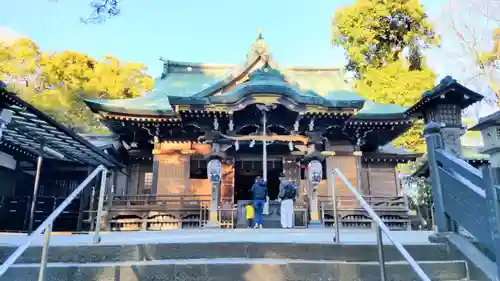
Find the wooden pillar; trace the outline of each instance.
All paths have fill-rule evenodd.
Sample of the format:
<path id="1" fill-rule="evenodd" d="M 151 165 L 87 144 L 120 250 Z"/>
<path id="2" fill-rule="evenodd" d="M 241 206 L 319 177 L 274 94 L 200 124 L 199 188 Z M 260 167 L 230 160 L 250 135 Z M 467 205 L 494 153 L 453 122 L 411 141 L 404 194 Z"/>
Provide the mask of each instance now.
<path id="1" fill-rule="evenodd" d="M 222 164 L 222 171 L 221 188 L 219 204 L 224 205 L 228 204 L 232 206 L 234 201 L 234 183 L 235 171 L 234 166 L 234 162 L 233 160 L 231 164 L 225 163 Z"/>
<path id="2" fill-rule="evenodd" d="M 139 184 L 139 172 L 140 166 L 137 164 L 135 164 L 131 166 L 129 176 L 127 187 L 127 189 L 125 195 L 137 195 Z"/>
<path id="3" fill-rule="evenodd" d="M 159 163 L 158 156 L 156 155 L 154 155 L 153 160 L 153 165 L 152 170 L 153 176 L 152 181 L 151 194 L 152 196 L 156 196 L 158 192 L 158 179 Z"/>

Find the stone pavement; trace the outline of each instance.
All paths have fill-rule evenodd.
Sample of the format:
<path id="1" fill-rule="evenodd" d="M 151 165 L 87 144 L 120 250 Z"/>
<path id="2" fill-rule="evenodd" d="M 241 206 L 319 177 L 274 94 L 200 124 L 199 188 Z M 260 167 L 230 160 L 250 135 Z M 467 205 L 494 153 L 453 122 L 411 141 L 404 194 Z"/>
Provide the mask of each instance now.
<path id="1" fill-rule="evenodd" d="M 219 242 L 294 243 L 306 243 L 331 244 L 333 241 L 334 229 L 328 229 L 232 229 L 228 230 L 218 229 L 183 229 L 181 230 L 139 232 L 103 232 L 101 236 L 102 238 L 100 245 L 122 245 L 145 244 L 176 243 L 206 243 Z M 374 230 L 341 230 L 340 235 L 341 244 L 376 244 L 376 235 Z M 93 234 L 60 234 L 54 233 L 51 239 L 51 245 L 58 246 L 69 246 L 92 245 Z M 427 231 L 394 231 L 390 233 L 396 240 L 403 244 L 410 245 L 429 244 L 428 237 L 433 232 Z M 26 240 L 26 234 L 20 234 L 0 233 L 0 246 L 11 246 L 20 245 Z M 42 235 L 34 244 L 36 245 L 42 245 L 43 239 Z M 390 242 L 384 234 L 384 243 L 390 243 Z"/>

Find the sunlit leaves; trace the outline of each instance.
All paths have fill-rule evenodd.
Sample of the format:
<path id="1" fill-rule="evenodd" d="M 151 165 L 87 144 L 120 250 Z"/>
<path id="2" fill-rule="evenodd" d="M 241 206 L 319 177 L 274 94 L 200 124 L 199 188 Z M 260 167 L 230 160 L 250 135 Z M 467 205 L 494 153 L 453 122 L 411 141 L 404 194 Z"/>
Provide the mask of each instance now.
<path id="1" fill-rule="evenodd" d="M 423 92 L 430 89 L 434 86 L 435 74 L 423 64 L 422 49 L 438 44 L 439 40 L 435 33 L 432 25 L 428 20 L 423 8 L 418 0 L 357 0 L 354 4 L 341 9 L 336 12 L 333 21 L 333 44 L 342 47 L 345 51 L 348 61 L 345 69 L 354 73 L 356 90 L 366 98 L 381 103 L 410 106 L 420 99 Z M 422 124 L 417 122 L 414 127 L 393 142 L 397 146 L 402 146 L 410 150 L 420 152 L 425 150 L 425 143 L 421 136 Z"/>
<path id="2" fill-rule="evenodd" d="M 102 131 L 101 123 L 88 109 L 83 102 L 83 98 L 94 98 L 115 99 L 135 97 L 150 90 L 153 84 L 153 79 L 145 74 L 146 67 L 142 64 L 134 63 L 123 63 L 111 56 L 107 56 L 102 60 L 93 59 L 87 55 L 72 51 L 66 51 L 54 53 L 46 53 L 39 50 L 35 43 L 28 39 L 22 39 L 10 44 L 0 44 L 0 79 L 8 82 L 11 89 L 21 97 L 52 116 L 64 124 L 81 132 L 89 132 Z"/>
<path id="3" fill-rule="evenodd" d="M 423 8 L 418 0 L 357 0 L 354 4 L 339 10 L 335 13 L 333 21 L 333 43 L 338 46 L 343 47 L 348 58 L 347 70 L 354 71 L 359 77 L 369 66 L 380 67 L 399 59 L 405 49 L 412 44 L 419 48 L 424 48 L 438 43 L 438 39 L 433 30 L 433 26 L 428 20 Z"/>
<path id="4" fill-rule="evenodd" d="M 368 67 L 362 78 L 356 81 L 356 86 L 358 91 L 367 98 L 380 103 L 398 104 L 404 106 L 411 106 L 420 99 L 423 92 L 434 87 L 435 74 L 428 68 L 424 67 L 419 71 L 410 71 L 408 63 L 403 60 L 399 60 L 391 63 L 382 68 Z"/>

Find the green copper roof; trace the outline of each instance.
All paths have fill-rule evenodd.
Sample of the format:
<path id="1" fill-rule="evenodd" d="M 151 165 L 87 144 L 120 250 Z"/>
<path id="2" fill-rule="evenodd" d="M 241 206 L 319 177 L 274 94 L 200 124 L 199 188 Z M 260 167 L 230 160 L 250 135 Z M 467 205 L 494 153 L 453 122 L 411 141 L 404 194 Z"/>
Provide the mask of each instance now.
<path id="1" fill-rule="evenodd" d="M 290 68 L 281 70 L 283 74 L 290 78 L 294 81 L 298 83 L 303 88 L 312 90 L 317 93 L 323 96 L 327 96 L 331 91 L 352 90 L 352 86 L 348 84 L 345 80 L 343 71 L 339 69 L 335 68 L 319 68 L 315 69 L 299 68 Z"/>
<path id="2" fill-rule="evenodd" d="M 123 113 L 143 115 L 164 115 L 166 116 L 175 114 L 175 113 L 169 101 L 169 97 L 161 92 L 153 91 L 150 93 L 140 97 L 128 99 L 114 100 L 85 100 L 85 101 L 89 107 L 104 111 L 115 113 Z"/>
<path id="3" fill-rule="evenodd" d="M 86 100 L 87 105 L 95 112 L 102 111 L 117 113 L 153 116 L 174 115 L 173 105 L 234 104 L 249 94 L 274 93 L 286 96 L 300 104 L 318 105 L 333 108 L 352 108 L 361 109 L 358 113 L 357 117 L 377 118 L 382 117 L 392 117 L 403 112 L 405 108 L 393 105 L 383 105 L 368 101 L 352 90 L 351 86 L 345 81 L 343 72 L 337 68 L 282 68 L 270 66 L 276 64 L 266 61 L 261 67 L 253 68 L 260 58 L 248 60 L 245 64 L 237 66 L 223 65 L 192 64 L 188 63 L 164 61 L 164 71 L 161 77 L 156 79 L 153 91 L 141 97 L 123 100 Z M 215 95 L 214 94 L 239 77 L 243 77 L 247 71 L 249 80 L 238 85 L 221 94 Z"/>
<path id="4" fill-rule="evenodd" d="M 378 103 L 368 100 L 366 100 L 362 109 L 357 113 L 356 117 L 364 118 L 365 117 L 367 118 L 377 116 L 381 116 L 381 115 L 389 117 L 402 115 L 408 108 L 399 105 L 393 104 L 382 104 Z"/>
<path id="5" fill-rule="evenodd" d="M 325 98 L 329 100 L 342 101 L 365 101 L 365 99 L 358 94 L 358 93 L 351 90 L 334 90 L 336 91 L 332 91 L 328 92 Z"/>
<path id="6" fill-rule="evenodd" d="M 215 77 L 202 74 L 192 74 L 176 73 L 168 76 L 163 79 L 156 79 L 155 83 L 154 88 L 157 92 L 168 93 L 178 96 L 191 96 L 208 87 L 219 80 Z"/>

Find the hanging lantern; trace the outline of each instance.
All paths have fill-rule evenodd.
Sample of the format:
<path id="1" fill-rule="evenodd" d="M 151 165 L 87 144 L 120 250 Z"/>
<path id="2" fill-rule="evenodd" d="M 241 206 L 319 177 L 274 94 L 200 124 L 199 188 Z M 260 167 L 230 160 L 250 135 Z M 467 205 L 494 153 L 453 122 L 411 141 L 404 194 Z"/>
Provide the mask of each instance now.
<path id="1" fill-rule="evenodd" d="M 314 160 L 310 161 L 307 167 L 308 177 L 308 179 L 314 188 L 316 186 L 321 182 L 323 174 L 322 173 L 323 171 L 321 162 L 317 160 Z"/>
<path id="2" fill-rule="evenodd" d="M 221 171 L 222 173 L 221 165 L 221 161 L 218 159 L 213 159 L 209 161 L 207 165 L 207 175 L 211 182 L 214 183 L 219 183 L 221 180 Z"/>

